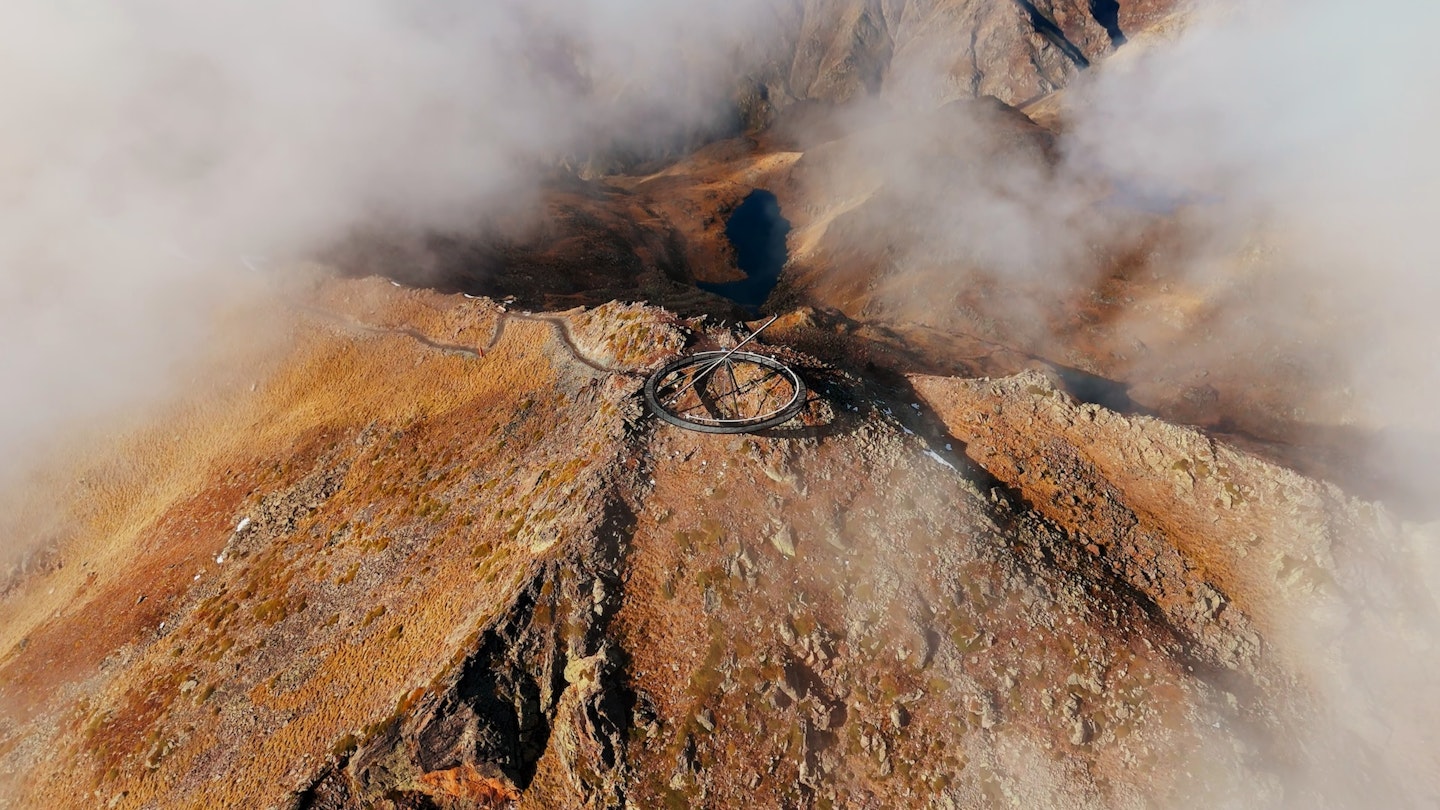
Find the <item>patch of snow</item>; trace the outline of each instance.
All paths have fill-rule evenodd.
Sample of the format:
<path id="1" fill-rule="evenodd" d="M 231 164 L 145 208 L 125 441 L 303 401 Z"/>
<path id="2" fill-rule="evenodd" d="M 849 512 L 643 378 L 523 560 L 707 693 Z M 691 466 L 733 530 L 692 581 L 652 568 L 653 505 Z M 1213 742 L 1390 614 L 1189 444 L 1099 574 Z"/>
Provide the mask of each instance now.
<path id="1" fill-rule="evenodd" d="M 952 463 L 944 458 L 934 451 L 929 449 L 923 450 L 923 453 L 938 463 L 951 469 L 958 472 L 958 468 Z"/>
<path id="2" fill-rule="evenodd" d="M 242 532 L 248 528 L 252 523 L 251 519 L 248 516 L 241 519 L 234 530 L 237 533 Z"/>

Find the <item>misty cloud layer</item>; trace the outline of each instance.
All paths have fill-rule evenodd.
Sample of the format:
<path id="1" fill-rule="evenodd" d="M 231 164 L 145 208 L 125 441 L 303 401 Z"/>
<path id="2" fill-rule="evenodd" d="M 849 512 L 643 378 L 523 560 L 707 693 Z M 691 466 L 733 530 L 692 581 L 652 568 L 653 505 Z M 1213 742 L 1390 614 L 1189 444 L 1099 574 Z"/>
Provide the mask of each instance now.
<path id="1" fill-rule="evenodd" d="M 1440 334 L 1433 324 L 1440 301 L 1440 255 L 1432 225 L 1440 204 L 1440 158 L 1428 143 L 1440 117 L 1440 106 L 1428 85 L 1440 72 L 1440 57 L 1427 35 L 1440 20 L 1440 9 L 1399 0 L 1362 5 L 1333 1 L 1245 5 L 1231 14 L 1195 23 L 1180 39 L 1130 60 L 1117 60 L 1084 88 L 1069 149 L 1135 185 L 1211 198 L 1213 243 L 1174 272 L 1199 285 L 1233 285 L 1218 338 L 1232 353 L 1262 353 L 1279 344 L 1311 361 L 1321 387 L 1345 394 L 1340 408 L 1333 399 L 1310 412 L 1365 428 L 1394 425 L 1422 441 L 1440 430 L 1435 404 L 1440 388 Z M 1431 737 L 1440 721 L 1440 707 L 1424 685 L 1433 681 L 1440 630 L 1436 622 L 1437 532 L 1389 523 L 1395 541 L 1360 533 L 1335 540 L 1333 564 L 1342 577 L 1342 592 L 1322 610 L 1295 615 L 1291 641 L 1309 653 L 1302 667 L 1316 690 L 1315 738 L 1304 745 L 1314 760 L 1300 768 L 1299 783 L 1320 798 L 1346 806 L 1436 801 L 1440 772 Z M 1219 256 L 1237 247 L 1238 237 L 1258 238 L 1266 250 L 1237 276 L 1213 275 Z M 1440 481 L 1440 461 L 1397 454 L 1381 459 L 1426 487 Z"/>
<path id="2" fill-rule="evenodd" d="M 942 324 L 987 285 L 1012 292 L 1010 301 L 991 296 L 981 317 L 966 316 L 969 328 L 989 317 L 1008 318 L 1007 339 L 1036 342 L 1049 357 L 1067 358 L 1066 336 L 1046 333 L 1039 311 L 1060 306 L 1091 284 L 1154 213 L 1176 212 L 1184 232 L 1180 247 L 1150 258 L 1146 279 L 1184 291 L 1204 315 L 1193 329 L 1163 324 L 1177 338 L 1130 368 L 1131 384 L 1184 367 L 1278 392 L 1282 410 L 1258 417 L 1362 437 L 1348 463 L 1386 473 L 1429 502 L 1440 483 L 1440 463 L 1428 451 L 1440 434 L 1440 329 L 1440 247 L 1433 222 L 1440 209 L 1440 155 L 1430 143 L 1440 120 L 1440 102 L 1430 86 L 1440 72 L 1440 54 L 1430 41 L 1440 9 L 1398 0 L 1367 4 L 1289 1 L 1277 3 L 1229 3 L 1201 9 L 1174 40 L 1133 43 L 1071 85 L 1058 162 L 1022 147 L 1004 126 L 974 126 L 988 115 L 983 104 L 961 113 L 872 104 L 851 111 L 850 137 L 805 155 L 824 169 L 808 180 L 836 206 L 813 227 L 827 229 L 819 261 L 871 263 L 887 285 L 876 294 L 884 317 Z M 1314 563 L 1337 575 L 1333 588 L 1297 605 L 1278 647 L 1300 656 L 1290 663 L 1313 691 L 1313 726 L 1296 746 L 1307 753 L 1287 774 L 1261 763 L 1268 779 L 1239 805 L 1430 806 L 1440 794 L 1440 765 L 1431 735 L 1440 725 L 1440 706 L 1426 686 L 1440 668 L 1440 530 L 1408 524 L 1382 509 L 1375 523 L 1323 541 L 1330 556 Z M 1146 338 L 1166 312 L 1136 306 L 1117 328 L 1117 343 Z"/>
<path id="3" fill-rule="evenodd" d="M 1433 269 L 1440 251 L 1428 231 L 1440 204 L 1440 161 L 1428 143 L 1440 110 L 1427 84 L 1440 73 L 1440 61 L 1426 33 L 1440 18 L 1440 10 L 1399 0 L 1359 6 L 1343 2 L 1252 4 L 1231 18 L 1197 24 L 1181 38 L 1135 60 L 1108 65 L 1105 75 L 1087 88 L 1072 146 L 1114 175 L 1151 188 L 1200 194 L 1213 200 L 1232 231 L 1262 231 L 1275 253 L 1263 270 L 1278 277 L 1270 295 L 1241 312 L 1284 325 L 1292 317 L 1327 319 L 1329 345 L 1315 347 L 1344 362 L 1357 393 L 1355 418 L 1364 422 L 1436 429 L 1433 400 L 1440 378 L 1432 320 L 1440 285 Z"/>
<path id="4" fill-rule="evenodd" d="M 738 47 L 755 41 L 756 1 L 672 4 L 657 0 L 563 0 L 552 3 L 349 0 L 188 3 L 177 0 L 132 2 L 16 0 L 0 11 L 0 93 L 8 122 L 0 131 L 0 339 L 8 347 L 0 358 L 0 459 L 14 460 L 21 445 L 62 423 L 153 392 L 204 333 L 212 310 L 236 295 L 255 294 L 256 271 L 309 253 L 366 224 L 463 229 L 489 214 L 525 208 L 542 169 L 607 148 L 646 149 L 684 132 L 719 125 L 734 115 L 725 104 Z"/>
<path id="5" fill-rule="evenodd" d="M 0 478 L 30 443 L 55 427 L 155 392 L 206 331 L 210 313 L 235 296 L 260 295 L 257 276 L 373 222 L 461 229 L 488 215 L 526 206 L 544 168 L 612 146 L 653 147 L 684 131 L 722 125 L 733 114 L 726 100 L 747 50 L 770 32 L 771 10 L 762 0 L 556 0 L 546 3 L 371 0 L 138 2 L 11 0 L 0 14 L 0 95 L 8 122 L 0 131 L 0 441 Z M 999 281 L 1081 283 L 1093 242 L 1116 237 L 1110 225 L 1085 222 L 1096 173 L 1149 193 L 1209 199 L 1201 248 L 1168 271 L 1199 286 L 1237 284 L 1221 331 L 1228 353 L 1260 352 L 1282 340 L 1331 375 L 1320 384 L 1346 395 L 1309 410 L 1341 425 L 1389 426 L 1438 436 L 1440 254 L 1433 221 L 1440 210 L 1440 154 L 1429 143 L 1440 120 L 1440 52 L 1429 43 L 1440 9 L 1403 0 L 1358 5 L 1340 0 L 1244 4 L 1230 14 L 1196 22 L 1177 41 L 1115 60 L 1084 79 L 1058 174 L 1033 161 L 959 177 L 932 173 L 918 131 L 872 144 L 871 162 L 910 217 L 898 270 L 961 261 L 982 266 Z M 1437 663 L 1435 600 L 1440 574 L 1433 531 L 1411 526 L 1383 560 L 1352 559 L 1367 587 L 1323 617 L 1297 616 L 1295 634 L 1315 649 L 1309 672 L 1326 715 L 1317 720 L 1332 771 L 1303 774 L 1349 798 L 1364 796 L 1362 775 L 1383 775 L 1398 798 L 1433 799 L 1440 764 L 1425 749 L 1440 709 L 1425 691 Z M 1229 255 L 1257 237 L 1266 249 L 1237 279 Z M 1440 483 L 1440 463 L 1424 458 L 1403 473 Z M 1365 769 L 1342 768 L 1355 739 L 1372 758 Z"/>

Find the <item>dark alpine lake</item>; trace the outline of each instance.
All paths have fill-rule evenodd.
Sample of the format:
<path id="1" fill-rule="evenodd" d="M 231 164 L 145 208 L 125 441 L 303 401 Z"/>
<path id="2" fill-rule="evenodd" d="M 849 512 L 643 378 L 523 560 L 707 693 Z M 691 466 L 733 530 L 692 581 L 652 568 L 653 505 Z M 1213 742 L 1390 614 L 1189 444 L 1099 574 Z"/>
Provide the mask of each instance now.
<path id="1" fill-rule="evenodd" d="M 699 283 L 700 288 L 728 298 L 751 312 L 759 309 L 778 282 L 781 271 L 788 258 L 786 240 L 791 224 L 782 216 L 777 197 L 769 191 L 757 190 L 750 193 L 733 212 L 726 225 L 726 234 L 735 249 L 739 269 L 747 275 L 744 280 L 719 284 Z"/>

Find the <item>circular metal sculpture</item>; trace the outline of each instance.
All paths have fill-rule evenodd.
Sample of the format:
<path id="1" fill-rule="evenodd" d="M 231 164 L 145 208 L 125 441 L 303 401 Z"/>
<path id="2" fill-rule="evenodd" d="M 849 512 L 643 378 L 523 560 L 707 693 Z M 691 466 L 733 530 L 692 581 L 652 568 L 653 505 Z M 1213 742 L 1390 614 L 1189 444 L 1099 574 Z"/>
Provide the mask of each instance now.
<path id="1" fill-rule="evenodd" d="M 776 426 L 792 419 L 802 410 L 806 402 L 806 387 L 796 372 L 772 357 L 738 350 L 776 319 L 772 319 L 731 350 L 702 352 L 677 358 L 658 369 L 646 381 L 643 394 L 650 409 L 664 421 L 689 430 L 711 433 L 744 433 Z"/>

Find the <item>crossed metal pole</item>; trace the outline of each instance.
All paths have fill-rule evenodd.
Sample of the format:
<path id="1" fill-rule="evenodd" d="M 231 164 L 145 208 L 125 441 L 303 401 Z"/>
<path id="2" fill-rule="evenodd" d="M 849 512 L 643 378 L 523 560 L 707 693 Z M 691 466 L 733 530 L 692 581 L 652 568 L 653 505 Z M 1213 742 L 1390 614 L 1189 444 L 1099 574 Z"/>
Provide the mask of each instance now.
<path id="1" fill-rule="evenodd" d="M 779 314 L 773 316 L 748 336 L 733 347 L 722 356 L 693 376 L 687 384 L 672 395 L 666 402 L 666 406 L 676 401 L 685 393 L 693 387 L 703 378 L 711 373 L 717 368 L 728 361 L 730 357 L 742 347 L 753 340 L 779 317 Z"/>

